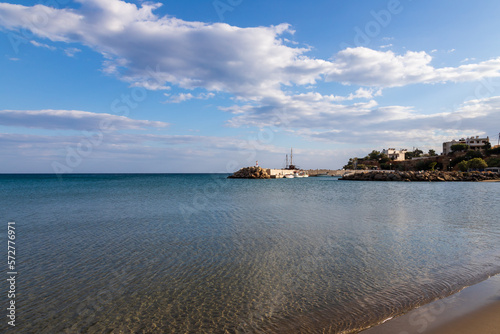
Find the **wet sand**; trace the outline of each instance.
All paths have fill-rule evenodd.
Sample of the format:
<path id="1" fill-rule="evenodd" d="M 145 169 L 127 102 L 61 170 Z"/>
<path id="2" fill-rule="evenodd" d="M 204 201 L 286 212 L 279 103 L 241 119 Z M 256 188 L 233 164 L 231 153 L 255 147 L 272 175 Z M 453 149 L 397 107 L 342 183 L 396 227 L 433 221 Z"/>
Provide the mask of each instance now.
<path id="1" fill-rule="evenodd" d="M 388 321 L 380 325 L 364 331 L 361 334 L 452 334 L 496 334 L 500 333 L 500 275 L 497 275 L 473 286 L 465 288 L 460 292 L 446 298 L 438 300 L 411 311 L 406 314 Z"/>

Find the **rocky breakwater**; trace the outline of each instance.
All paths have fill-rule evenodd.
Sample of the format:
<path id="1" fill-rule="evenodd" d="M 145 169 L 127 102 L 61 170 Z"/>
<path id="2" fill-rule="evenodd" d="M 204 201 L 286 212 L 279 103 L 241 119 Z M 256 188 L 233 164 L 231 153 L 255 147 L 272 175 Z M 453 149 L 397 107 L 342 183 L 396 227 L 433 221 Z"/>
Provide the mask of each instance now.
<path id="1" fill-rule="evenodd" d="M 235 178 L 254 179 L 270 179 L 270 175 L 267 173 L 266 169 L 264 169 L 260 167 L 246 167 L 239 170 L 232 175 L 228 176 L 228 178 Z"/>
<path id="2" fill-rule="evenodd" d="M 434 182 L 457 181 L 500 181 L 500 173 L 482 172 L 451 172 L 435 171 L 415 172 L 411 171 L 407 172 L 401 171 L 388 172 L 374 171 L 370 172 L 360 173 L 353 173 L 344 175 L 341 180 L 375 181 L 408 181 L 416 182 L 421 181 Z"/>

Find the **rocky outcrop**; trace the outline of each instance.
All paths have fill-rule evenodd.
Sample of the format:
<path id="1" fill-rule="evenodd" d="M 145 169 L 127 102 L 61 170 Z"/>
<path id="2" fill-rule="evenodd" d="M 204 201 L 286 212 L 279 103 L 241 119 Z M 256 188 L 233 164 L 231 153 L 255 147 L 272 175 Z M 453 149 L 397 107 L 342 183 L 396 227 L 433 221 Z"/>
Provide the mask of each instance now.
<path id="1" fill-rule="evenodd" d="M 246 167 L 239 170 L 232 175 L 228 176 L 228 178 L 236 178 L 255 179 L 269 179 L 270 177 L 266 170 L 260 167 Z"/>
<path id="2" fill-rule="evenodd" d="M 466 173 L 456 172 L 429 171 L 423 172 L 416 172 L 410 171 L 406 172 L 400 171 L 385 172 L 379 171 L 369 171 L 371 172 L 345 174 L 340 180 L 378 181 L 407 181 L 435 182 L 458 181 L 483 181 L 500 180 L 500 173 L 482 172 L 470 172 Z"/>

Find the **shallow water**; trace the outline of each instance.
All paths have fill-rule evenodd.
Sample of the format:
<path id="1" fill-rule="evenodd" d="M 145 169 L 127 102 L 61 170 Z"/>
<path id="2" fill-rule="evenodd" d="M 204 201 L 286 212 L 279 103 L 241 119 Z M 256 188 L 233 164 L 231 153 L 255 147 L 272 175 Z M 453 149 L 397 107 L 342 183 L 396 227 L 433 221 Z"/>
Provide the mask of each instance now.
<path id="1" fill-rule="evenodd" d="M 6 245 L 7 221 L 16 221 L 18 273 L 17 330 L 21 333 L 95 333 L 112 332 L 219 333 L 354 332 L 500 272 L 499 183 L 433 183 L 351 182 L 328 178 L 261 180 L 225 179 L 226 175 L 167 175 L 70 175 L 60 180 L 52 176 L 0 176 L 0 213 L 3 223 L 1 243 Z M 0 330 L 8 326 L 3 321 Z"/>

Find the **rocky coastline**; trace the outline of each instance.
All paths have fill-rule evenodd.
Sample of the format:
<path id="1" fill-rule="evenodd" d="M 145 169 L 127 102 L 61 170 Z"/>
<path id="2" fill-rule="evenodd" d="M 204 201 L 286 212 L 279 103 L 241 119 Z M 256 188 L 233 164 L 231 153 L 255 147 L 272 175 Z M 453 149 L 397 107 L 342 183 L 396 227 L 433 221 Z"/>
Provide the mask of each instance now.
<path id="1" fill-rule="evenodd" d="M 264 169 L 260 167 L 254 167 L 248 167 L 242 168 L 233 174 L 227 177 L 230 178 L 234 178 L 253 179 L 269 179 L 271 178 L 269 174 L 267 173 L 266 169 Z"/>
<path id="2" fill-rule="evenodd" d="M 392 171 L 388 172 L 378 171 L 371 171 L 369 172 L 365 172 L 346 174 L 339 180 L 368 181 L 395 181 L 418 182 L 463 182 L 467 181 L 471 182 L 488 181 L 500 181 L 500 173 L 482 172 L 454 172 L 432 171 L 419 172 L 409 171 L 408 172 L 402 171 Z"/>

